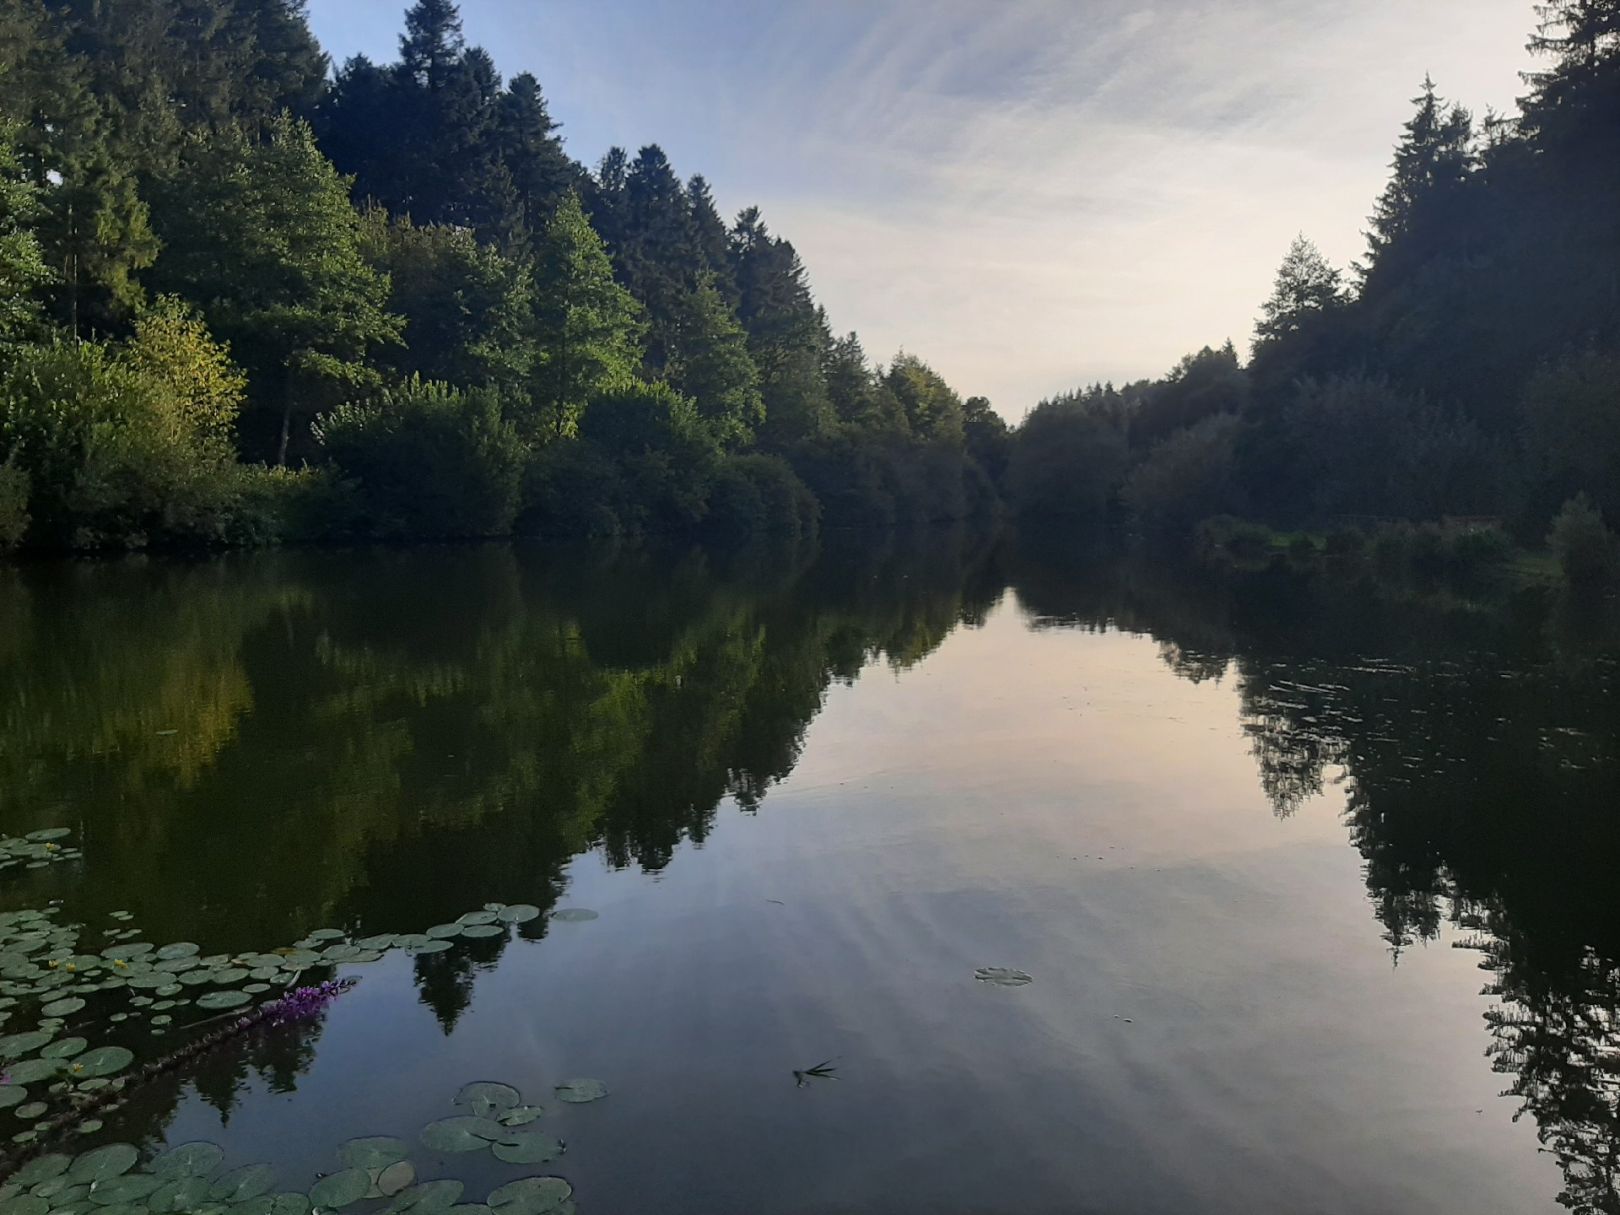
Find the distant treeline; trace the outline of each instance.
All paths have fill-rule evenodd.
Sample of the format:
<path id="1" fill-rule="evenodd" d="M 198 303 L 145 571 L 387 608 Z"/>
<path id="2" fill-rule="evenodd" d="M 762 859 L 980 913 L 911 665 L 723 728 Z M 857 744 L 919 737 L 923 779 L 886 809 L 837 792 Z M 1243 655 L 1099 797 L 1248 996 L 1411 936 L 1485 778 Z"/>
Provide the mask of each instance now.
<path id="1" fill-rule="evenodd" d="M 418 0 L 406 13 L 396 63 L 353 58 L 335 71 L 311 34 L 301 0 L 0 0 L 0 470 L 0 547 L 114 547 L 154 543 L 258 543 L 297 538 L 680 532 L 729 535 L 963 518 L 1011 507 L 1066 527 L 1123 527 L 1184 540 L 1212 515 L 1322 530 L 1359 520 L 1491 517 L 1525 540 L 1539 540 L 1558 511 L 1604 573 L 1614 552 L 1599 515 L 1620 519 L 1620 0 L 1544 3 L 1532 46 L 1543 58 L 1516 116 L 1475 119 L 1426 84 L 1368 228 L 1369 250 L 1347 279 L 1302 238 L 1288 252 L 1246 366 L 1231 343 L 1191 355 L 1161 381 L 1096 386 L 1041 403 L 1011 432 L 984 398 L 963 398 L 915 356 L 874 366 L 855 335 L 836 336 L 793 247 L 749 208 L 728 225 L 702 177 L 682 181 L 658 146 L 611 150 L 593 171 L 570 159 L 533 75 L 503 81 L 486 51 L 466 45 L 452 0 Z"/>

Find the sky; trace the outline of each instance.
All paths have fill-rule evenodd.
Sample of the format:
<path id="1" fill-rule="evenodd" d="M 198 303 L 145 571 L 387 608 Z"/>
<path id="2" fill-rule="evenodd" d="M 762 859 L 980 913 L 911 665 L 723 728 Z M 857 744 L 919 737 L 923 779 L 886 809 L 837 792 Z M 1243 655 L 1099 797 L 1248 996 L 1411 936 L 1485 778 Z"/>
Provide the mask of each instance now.
<path id="1" fill-rule="evenodd" d="M 1366 220 L 1425 72 L 1447 97 L 1475 110 L 1512 110 L 1533 15 L 1527 0 L 838 0 L 461 0 L 467 41 L 487 48 L 506 77 L 530 70 L 539 77 L 572 156 L 592 167 L 609 147 L 660 143 L 681 175 L 705 174 L 724 214 L 757 204 L 771 229 L 796 244 L 836 331 L 856 330 L 874 359 L 905 350 L 926 359 L 964 395 L 985 395 L 1013 421 L 1044 397 L 1092 382 L 1161 376 L 1185 353 L 1232 338 L 1245 353 L 1254 318 L 1292 238 L 1304 231 L 1340 266 L 1361 254 Z M 311 25 L 335 61 L 359 53 L 392 62 L 407 0 L 310 0 Z"/>

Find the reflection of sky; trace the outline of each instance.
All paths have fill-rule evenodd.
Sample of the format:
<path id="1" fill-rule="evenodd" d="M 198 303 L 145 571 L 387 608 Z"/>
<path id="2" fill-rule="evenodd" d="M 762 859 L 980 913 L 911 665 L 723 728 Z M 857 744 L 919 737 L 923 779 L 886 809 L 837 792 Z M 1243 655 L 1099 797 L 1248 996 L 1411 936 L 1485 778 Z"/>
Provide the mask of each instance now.
<path id="1" fill-rule="evenodd" d="M 597 1106 L 553 1110 L 545 1126 L 571 1145 L 560 1167 L 592 1209 L 653 1211 L 1196 1211 L 1209 1213 L 1455 1211 L 1503 1214 L 1545 1209 L 1560 1183 L 1528 1120 L 1516 1125 L 1486 1058 L 1476 953 L 1434 945 L 1392 966 L 1332 789 L 1280 822 L 1262 797 L 1232 678 L 1193 685 L 1169 671 L 1151 639 L 1062 629 L 1030 631 L 1011 596 L 980 630 L 957 629 L 933 655 L 899 676 L 882 663 L 829 692 L 794 774 L 750 817 L 727 807 L 702 848 L 684 847 L 654 880 L 580 857 L 563 903 L 601 912 L 590 924 L 554 924 L 541 944 L 512 943 L 496 968 L 477 974 L 473 1003 L 448 1038 L 414 996 L 405 959 L 390 957 L 335 1007 L 297 1102 L 250 1101 L 225 1129 L 192 1104 L 175 1135 L 228 1136 L 235 1154 L 274 1144 L 324 1160 L 324 1145 L 359 1134 L 415 1134 L 467 1079 L 502 1079 L 545 1101 L 551 1084 L 577 1074 L 604 1078 L 614 1095 Z M 1027 968 L 1036 982 L 1017 991 L 976 985 L 971 974 L 984 964 Z M 841 1078 L 796 1091 L 790 1072 L 833 1056 Z"/>
<path id="2" fill-rule="evenodd" d="M 1232 0 L 1169 0 L 1152 6 L 1113 0 L 823 0 L 789 5 L 738 0 L 462 0 L 468 38 L 490 49 L 504 73 L 536 72 L 577 158 L 593 164 L 609 145 L 661 142 L 682 174 L 708 174 L 725 211 L 759 202 L 769 223 L 798 244 L 837 329 L 859 328 L 875 357 L 905 346 L 936 364 L 964 393 L 986 393 L 1014 419 L 1042 395 L 1094 379 L 1128 380 L 1162 373 L 1184 352 L 1231 337 L 1242 346 L 1288 242 L 1302 228 L 1342 264 L 1362 252 L 1361 232 L 1418 82 L 1430 71 L 1445 93 L 1478 108 L 1511 108 L 1533 12 L 1526 0 Z M 405 0 L 312 0 L 312 23 L 331 54 L 392 59 Z"/>

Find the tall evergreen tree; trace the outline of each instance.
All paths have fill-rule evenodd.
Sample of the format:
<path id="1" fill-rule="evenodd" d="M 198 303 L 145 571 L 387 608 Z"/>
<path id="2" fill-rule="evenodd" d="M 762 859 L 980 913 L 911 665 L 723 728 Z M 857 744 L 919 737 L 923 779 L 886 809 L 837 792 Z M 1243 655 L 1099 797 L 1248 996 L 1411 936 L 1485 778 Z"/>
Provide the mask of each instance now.
<path id="1" fill-rule="evenodd" d="M 653 144 L 642 148 L 626 172 L 622 229 L 612 255 L 621 280 L 647 311 L 648 329 L 646 356 L 649 371 L 660 374 L 669 362 L 686 299 L 695 286 L 700 266 L 688 202 L 682 185 L 661 148 Z"/>
<path id="2" fill-rule="evenodd" d="M 1347 302 L 1341 272 L 1325 259 L 1316 245 L 1301 234 L 1295 238 L 1277 274 L 1272 295 L 1261 305 L 1262 318 L 1256 325 L 1256 343 L 1275 342 L 1299 333 L 1314 320 L 1337 311 Z"/>
<path id="3" fill-rule="evenodd" d="M 786 448 L 829 431 L 835 423 L 823 371 L 823 357 L 832 340 L 809 291 L 804 268 L 792 244 L 770 234 L 756 207 L 742 212 L 732 233 L 732 260 L 739 292 L 738 314 L 750 338 L 750 350 L 759 368 L 766 405 L 766 436 L 773 447 Z"/>
<path id="4" fill-rule="evenodd" d="M 552 119 L 537 78 L 525 72 L 512 79 L 500 100 L 497 127 L 501 157 L 512 180 L 525 229 L 536 236 L 543 231 L 564 195 L 580 183 L 581 172 L 564 151 L 557 124 Z"/>
<path id="5" fill-rule="evenodd" d="M 389 280 L 366 263 L 361 250 L 360 218 L 348 201 L 349 184 L 320 153 L 309 125 L 285 114 L 271 123 L 269 138 L 261 141 L 236 128 L 191 141 L 174 180 L 164 183 L 154 200 L 155 218 L 167 248 L 154 276 L 159 287 L 193 302 L 251 375 L 254 392 L 244 436 L 249 453 L 285 463 L 295 444 L 303 446 L 310 418 L 324 406 L 376 379 L 365 360 L 376 346 L 399 340 L 400 322 L 386 311 Z"/>
<path id="6" fill-rule="evenodd" d="M 614 384 L 630 380 L 640 361 L 640 317 L 636 302 L 615 279 L 612 264 L 601 241 L 591 226 L 576 193 L 566 194 L 547 227 L 537 250 L 535 319 L 538 356 L 533 374 L 529 416 L 519 419 L 520 429 L 529 437 L 562 439 L 575 433 L 580 416 L 593 397 Z"/>
<path id="7" fill-rule="evenodd" d="M 436 92 L 446 85 L 454 68 L 460 63 L 465 47 L 462 23 L 458 5 L 452 0 L 417 0 L 405 14 L 405 32 L 401 35 L 399 71 L 402 76 L 428 92 Z"/>
<path id="8" fill-rule="evenodd" d="M 696 289 L 686 294 L 672 332 L 666 379 L 683 394 L 692 399 L 714 438 L 722 447 L 739 447 L 748 444 L 765 416 L 758 371 L 748 351 L 747 336 L 709 273 L 704 273 Z"/>
<path id="9" fill-rule="evenodd" d="M 703 266 L 713 277 L 715 287 L 728 302 L 735 306 L 737 302 L 737 289 L 730 253 L 730 239 L 728 230 L 720 215 L 707 179 L 700 175 L 693 175 L 687 186 L 694 246 Z"/>

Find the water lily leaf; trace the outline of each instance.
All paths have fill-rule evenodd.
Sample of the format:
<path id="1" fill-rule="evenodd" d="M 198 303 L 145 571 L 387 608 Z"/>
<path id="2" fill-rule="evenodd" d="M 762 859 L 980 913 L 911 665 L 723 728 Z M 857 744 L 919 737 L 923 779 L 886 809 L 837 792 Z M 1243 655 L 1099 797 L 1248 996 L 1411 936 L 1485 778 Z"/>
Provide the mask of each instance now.
<path id="1" fill-rule="evenodd" d="M 426 935 L 436 939 L 448 939 L 461 935 L 465 926 L 458 923 L 436 925 L 428 929 Z"/>
<path id="2" fill-rule="evenodd" d="M 280 965 L 283 970 L 302 970 L 318 964 L 321 960 L 320 955 L 314 951 L 305 949 L 292 950 L 284 956 Z"/>
<path id="3" fill-rule="evenodd" d="M 190 942 L 176 942 L 159 947 L 155 952 L 155 957 L 161 961 L 170 961 L 194 957 L 200 953 L 200 948 L 197 944 Z"/>
<path id="4" fill-rule="evenodd" d="M 361 948 L 370 951 L 385 951 L 395 946 L 398 942 L 397 934 L 379 934 L 363 938 L 355 943 Z"/>
<path id="5" fill-rule="evenodd" d="M 198 1008 L 213 1011 L 236 1008 L 250 1002 L 252 997 L 246 992 L 237 990 L 211 992 L 199 997 L 196 1003 Z"/>
<path id="6" fill-rule="evenodd" d="M 423 944 L 407 948 L 408 952 L 413 955 L 430 954 L 445 951 L 452 947 L 451 941 L 443 939 L 428 939 Z"/>
<path id="7" fill-rule="evenodd" d="M 201 986 L 214 982 L 215 972 L 206 967 L 188 971 L 178 976 L 178 983 L 184 986 Z"/>
<path id="8" fill-rule="evenodd" d="M 126 1143 L 114 1143 L 85 1153 L 77 1157 L 68 1171 L 68 1176 L 76 1182 L 93 1185 L 128 1172 L 140 1158 L 136 1147 Z"/>
<path id="9" fill-rule="evenodd" d="M 378 1136 L 352 1139 L 341 1146 L 338 1155 L 343 1164 L 350 1168 L 381 1169 L 406 1158 L 409 1153 L 409 1146 L 403 1141 L 394 1137 Z"/>
<path id="10" fill-rule="evenodd" d="M 421 1143 L 434 1150 L 454 1153 L 480 1150 L 508 1135 L 508 1130 L 492 1120 L 475 1116 L 458 1116 L 437 1121 L 426 1126 L 420 1134 Z"/>
<path id="11" fill-rule="evenodd" d="M 551 1215 L 562 1210 L 574 1192 L 568 1181 L 555 1177 L 532 1177 L 513 1182 L 498 1188 L 489 1195 L 487 1202 L 496 1215 Z"/>
<path id="12" fill-rule="evenodd" d="M 307 934 L 307 939 L 319 942 L 335 941 L 345 939 L 347 935 L 344 931 L 333 928 L 324 928 L 315 930 Z"/>
<path id="13" fill-rule="evenodd" d="M 249 976 L 248 970 L 240 967 L 225 967 L 212 972 L 212 982 L 222 985 L 231 985 L 239 982 Z"/>
<path id="14" fill-rule="evenodd" d="M 64 1017 L 81 1010 L 86 1006 L 86 1001 L 77 997 L 68 997 L 43 1006 L 42 1013 L 49 1017 Z"/>
<path id="15" fill-rule="evenodd" d="M 159 1176 L 176 1178 L 187 1177 L 204 1177 L 212 1173 L 224 1159 L 224 1150 L 220 1145 L 206 1141 L 193 1141 L 176 1146 L 153 1161 L 149 1170 Z"/>
<path id="16" fill-rule="evenodd" d="M 570 1103 L 586 1103 L 601 1099 L 608 1095 L 608 1088 L 602 1081 L 594 1079 L 574 1079 L 556 1086 L 555 1092 L 559 1100 Z"/>
<path id="17" fill-rule="evenodd" d="M 243 1203 L 236 1204 L 229 1209 L 229 1215 L 307 1215 L 311 1208 L 310 1198 L 302 1193 L 289 1192 L 278 1194 L 261 1196 Z"/>
<path id="18" fill-rule="evenodd" d="M 372 1179 L 367 1170 L 360 1168 L 349 1168 L 323 1178 L 314 1185 L 309 1192 L 309 1199 L 313 1206 L 325 1208 L 341 1208 L 362 1200 L 371 1187 Z"/>
<path id="19" fill-rule="evenodd" d="M 144 1173 L 128 1173 L 92 1183 L 88 1198 L 98 1206 L 109 1207 L 138 1202 L 156 1190 L 162 1183 L 162 1179 Z"/>
<path id="20" fill-rule="evenodd" d="M 68 1058 L 78 1054 L 87 1048 L 88 1042 L 84 1037 L 70 1037 L 55 1041 L 44 1047 L 40 1053 L 43 1058 L 57 1059 Z"/>
<path id="21" fill-rule="evenodd" d="M 521 904 L 508 906 L 498 911 L 498 919 L 502 922 L 510 924 L 526 923 L 536 918 L 541 914 L 539 908 L 532 905 Z"/>
<path id="22" fill-rule="evenodd" d="M 26 1163 L 11 1176 L 10 1180 L 13 1184 L 26 1188 L 63 1176 L 73 1162 L 73 1158 L 67 1155 L 58 1153 L 38 1157 Z"/>
<path id="23" fill-rule="evenodd" d="M 567 923 L 585 922 L 597 919 L 600 915 L 596 911 L 582 908 L 569 908 L 554 911 L 550 918 L 555 921 Z"/>
<path id="24" fill-rule="evenodd" d="M 982 967 L 975 971 L 975 980 L 1005 986 L 1023 986 L 1032 982 L 1032 976 L 1020 970 L 1000 967 Z"/>
<path id="25" fill-rule="evenodd" d="M 87 1197 L 91 1188 L 87 1185 L 73 1183 L 71 1179 L 65 1176 L 59 1176 L 33 1186 L 30 1191 L 37 1196 L 48 1199 L 54 1208 L 84 1201 Z"/>
<path id="26" fill-rule="evenodd" d="M 89 1118 L 78 1123 L 75 1129 L 79 1135 L 91 1135 L 103 1129 L 103 1123 L 101 1119 Z"/>
<path id="27" fill-rule="evenodd" d="M 163 1215 L 192 1211 L 207 1200 L 210 1184 L 205 1175 L 185 1175 L 159 1179 L 161 1183 L 147 1198 L 146 1205 L 150 1211 Z"/>
<path id="28" fill-rule="evenodd" d="M 9 1066 L 7 1072 L 14 1085 L 26 1085 L 60 1077 L 63 1073 L 65 1062 L 60 1060 L 35 1058 L 21 1061 Z"/>
<path id="29" fill-rule="evenodd" d="M 504 1126 L 510 1127 L 524 1125 L 534 1122 L 542 1116 L 544 1112 L 543 1107 L 536 1105 L 523 1105 L 510 1110 L 499 1116 L 497 1120 Z"/>
<path id="30" fill-rule="evenodd" d="M 27 1088 L 13 1083 L 5 1085 L 0 1085 L 0 1109 L 8 1108 L 22 1103 L 27 1100 Z"/>
<path id="31" fill-rule="evenodd" d="M 275 1175 L 270 1165 L 261 1163 L 239 1167 L 221 1176 L 209 1190 L 209 1199 L 235 1203 L 267 1194 L 274 1185 Z"/>
<path id="32" fill-rule="evenodd" d="M 12 1059 L 33 1053 L 52 1041 L 54 1034 L 46 1031 L 33 1031 L 0 1037 L 0 1058 Z"/>
<path id="33" fill-rule="evenodd" d="M 8 1198 L 0 1203 L 0 1215 L 47 1215 L 50 1209 L 50 1204 L 48 1200 L 29 1194 L 21 1194 Z"/>
<path id="34" fill-rule="evenodd" d="M 457 922 L 463 925 L 488 925 L 494 923 L 497 918 L 497 912 L 489 910 L 480 910 L 466 913 L 458 918 Z"/>
<path id="35" fill-rule="evenodd" d="M 416 1177 L 415 1168 L 409 1160 L 400 1160 L 384 1168 L 375 1174 L 374 1189 L 380 1197 L 394 1197 L 412 1185 Z"/>
<path id="36" fill-rule="evenodd" d="M 493 1215 L 491 1208 L 483 1204 L 461 1204 L 450 1208 L 446 1215 Z"/>
<path id="37" fill-rule="evenodd" d="M 46 842 L 64 838 L 72 833 L 69 827 L 58 827 L 46 828 L 29 833 L 23 838 L 32 842 Z"/>
<path id="38" fill-rule="evenodd" d="M 351 961 L 363 952 L 358 946 L 344 943 L 331 945 L 324 949 L 321 954 L 321 961 L 328 963 L 334 963 Z"/>
<path id="39" fill-rule="evenodd" d="M 103 1046 L 91 1050 L 77 1057 L 72 1063 L 73 1074 L 86 1077 L 111 1076 L 129 1066 L 134 1057 L 129 1049 L 118 1046 Z"/>
<path id="40" fill-rule="evenodd" d="M 396 947 L 407 949 L 419 948 L 436 939 L 423 934 L 400 934 L 396 939 L 395 943 Z"/>
<path id="41" fill-rule="evenodd" d="M 34 1120 L 47 1112 L 48 1106 L 42 1102 L 33 1102 L 17 1107 L 15 1113 L 18 1118 L 25 1120 Z"/>
<path id="42" fill-rule="evenodd" d="M 462 936 L 466 938 L 488 938 L 504 935 L 505 928 L 498 925 L 468 925 L 462 929 Z"/>
<path id="43" fill-rule="evenodd" d="M 387 1209 L 387 1215 L 404 1215 L 408 1211 L 414 1215 L 440 1215 L 454 1207 L 464 1191 L 464 1184 L 459 1180 L 447 1179 L 427 1182 L 416 1185 L 399 1194 Z"/>
<path id="44" fill-rule="evenodd" d="M 508 1137 L 492 1145 L 492 1151 L 496 1158 L 508 1163 L 519 1164 L 535 1164 L 546 1163 L 555 1159 L 563 1153 L 563 1144 L 557 1139 L 542 1132 L 509 1132 Z"/>
<path id="45" fill-rule="evenodd" d="M 517 1089 L 507 1084 L 496 1082 L 474 1082 L 463 1087 L 454 1100 L 453 1104 L 467 1108 L 478 1118 L 494 1117 L 517 1106 L 521 1100 L 521 1095 Z"/>

